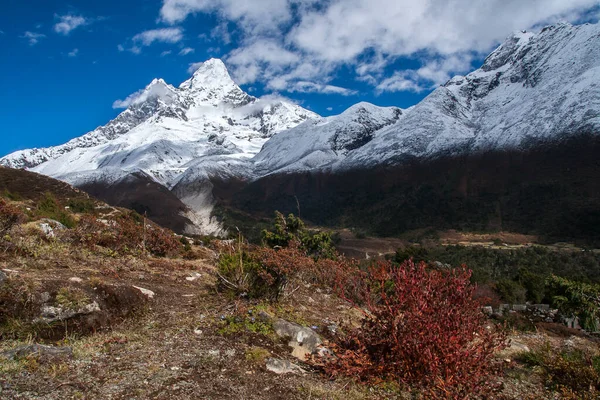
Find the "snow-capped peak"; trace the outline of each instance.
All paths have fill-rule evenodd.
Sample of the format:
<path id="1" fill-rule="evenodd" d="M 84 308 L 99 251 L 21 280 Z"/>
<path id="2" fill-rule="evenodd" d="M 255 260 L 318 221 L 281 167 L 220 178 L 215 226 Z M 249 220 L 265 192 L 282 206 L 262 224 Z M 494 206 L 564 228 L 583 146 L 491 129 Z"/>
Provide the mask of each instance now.
<path id="1" fill-rule="evenodd" d="M 202 63 L 201 63 L 191 77 L 180 85 L 180 89 L 188 90 L 193 89 L 202 89 L 220 87 L 220 88 L 225 87 L 237 86 L 231 77 L 224 63 L 219 59 L 214 59 L 214 58 Z"/>
<path id="2" fill-rule="evenodd" d="M 185 91 L 188 95 L 192 97 L 195 104 L 207 104 L 215 106 L 220 103 L 229 103 L 237 106 L 247 104 L 256 99 L 251 96 L 247 95 L 232 79 L 223 61 L 214 58 L 202 63 L 201 63 L 191 77 L 180 85 L 180 90 Z"/>

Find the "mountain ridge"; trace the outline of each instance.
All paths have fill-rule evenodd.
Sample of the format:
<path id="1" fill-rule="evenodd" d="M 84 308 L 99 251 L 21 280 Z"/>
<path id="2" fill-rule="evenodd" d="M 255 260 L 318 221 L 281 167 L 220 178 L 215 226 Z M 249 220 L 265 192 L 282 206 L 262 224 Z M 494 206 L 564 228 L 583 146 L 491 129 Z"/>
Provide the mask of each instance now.
<path id="1" fill-rule="evenodd" d="M 0 164 L 20 168 L 26 168 L 64 180 L 77 186 L 103 184 L 108 187 L 117 184 L 131 174 L 140 174 L 165 187 L 197 214 L 191 217 L 204 233 L 222 232 L 212 215 L 213 207 L 218 201 L 213 194 L 216 182 L 253 182 L 275 174 L 300 174 L 306 172 L 338 173 L 351 170 L 398 165 L 416 160 L 459 156 L 489 151 L 524 149 L 581 133 L 596 134 L 600 132 L 600 25 L 559 23 L 542 29 L 539 33 L 517 32 L 511 35 L 487 57 L 480 68 L 464 76 L 455 76 L 416 105 L 407 109 L 380 107 L 364 102 L 357 103 L 338 115 L 324 118 L 289 102 L 270 98 L 258 99 L 247 94 L 233 81 L 221 60 L 211 59 L 200 65 L 194 74 L 177 88 L 158 78 L 127 101 L 129 107 L 110 123 L 62 146 L 18 152 L 2 158 Z"/>

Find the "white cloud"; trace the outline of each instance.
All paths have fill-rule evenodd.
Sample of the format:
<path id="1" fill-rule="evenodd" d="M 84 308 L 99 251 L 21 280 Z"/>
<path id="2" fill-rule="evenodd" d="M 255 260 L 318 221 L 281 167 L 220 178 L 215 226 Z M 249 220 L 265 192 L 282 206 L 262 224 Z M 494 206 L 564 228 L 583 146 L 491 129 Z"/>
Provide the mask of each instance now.
<path id="1" fill-rule="evenodd" d="M 128 108 L 132 105 L 140 104 L 150 98 L 160 98 L 164 101 L 168 101 L 176 96 L 171 87 L 170 87 L 162 80 L 155 80 L 144 89 L 138 91 L 130 95 L 125 100 L 116 100 L 113 104 L 113 108 L 116 109 Z"/>
<path id="2" fill-rule="evenodd" d="M 279 25 L 289 21 L 292 17 L 289 3 L 297 3 L 308 0 L 254 0 L 250 1 L 228 0 L 163 0 L 163 5 L 160 12 L 162 20 L 173 25 L 186 19 L 189 15 L 199 13 L 214 13 L 226 20 L 233 21 L 241 25 L 245 31 L 253 31 L 256 33 L 264 31 L 274 31 Z"/>
<path id="3" fill-rule="evenodd" d="M 514 30 L 525 29 L 544 22 L 581 14 L 584 10 L 597 4 L 597 0 L 536 0 L 522 1 L 490 0 L 483 2 L 474 2 L 470 0 L 425 0 L 334 0 L 324 11 L 314 10 L 302 16 L 301 21 L 289 34 L 289 39 L 300 48 L 320 58 L 335 61 L 348 61 L 354 59 L 369 48 L 379 54 L 394 55 L 409 55 L 422 50 L 426 50 L 441 54 L 448 54 L 467 51 L 487 51 Z"/>
<path id="4" fill-rule="evenodd" d="M 151 46 L 154 42 L 173 43 L 177 43 L 183 39 L 183 30 L 177 27 L 175 28 L 164 28 L 145 31 L 138 34 L 133 37 L 133 42 L 138 43 L 143 46 Z"/>
<path id="5" fill-rule="evenodd" d="M 247 0 L 163 0 L 160 17 L 163 22 L 176 24 L 195 14 L 204 13 L 216 16 L 221 22 L 210 34 L 213 39 L 228 45 L 233 31 L 239 45 L 225 57 L 239 84 L 261 82 L 269 89 L 279 91 L 318 91 L 326 93 L 343 93 L 330 83 L 342 65 L 355 72 L 354 78 L 368 83 L 380 91 L 422 91 L 444 82 L 454 74 L 469 71 L 472 59 L 487 53 L 513 31 L 527 29 L 560 20 L 577 21 L 593 7 L 598 5 L 598 0 L 491 0 L 475 2 L 470 0 Z M 391 66 L 402 57 L 425 60 L 420 67 L 390 72 Z"/>
<path id="6" fill-rule="evenodd" d="M 300 55 L 285 49 L 275 39 L 265 39 L 234 50 L 226 57 L 228 65 L 232 67 L 234 76 L 239 84 L 251 83 L 259 79 L 260 74 L 267 78 L 282 74 L 287 67 L 300 63 Z"/>
<path id="7" fill-rule="evenodd" d="M 70 52 L 68 53 L 68 57 L 74 58 L 75 56 L 76 58 L 79 52 L 79 49 L 76 48 L 74 49 Z"/>
<path id="8" fill-rule="evenodd" d="M 333 107 L 327 107 L 326 110 L 329 111 L 333 111 Z"/>
<path id="9" fill-rule="evenodd" d="M 118 51 L 120 52 L 124 52 L 125 50 L 124 46 L 121 44 L 120 43 L 117 47 Z"/>
<path id="10" fill-rule="evenodd" d="M 173 52 L 170 50 L 165 50 L 167 51 L 163 51 L 160 55 L 162 57 L 164 57 L 171 54 Z"/>
<path id="11" fill-rule="evenodd" d="M 223 22 L 221 23 L 211 30 L 210 34 L 210 38 L 220 40 L 223 44 L 227 45 L 231 43 L 231 34 L 230 34 L 227 22 Z"/>
<path id="12" fill-rule="evenodd" d="M 293 83 L 287 90 L 291 92 L 311 93 L 313 92 L 327 94 L 336 94 L 346 96 L 357 94 L 356 91 L 341 87 L 332 85 L 315 83 L 315 82 L 302 81 L 298 81 Z"/>
<path id="13" fill-rule="evenodd" d="M 204 62 L 198 62 L 194 63 L 190 63 L 188 68 L 187 71 L 189 74 L 193 74 L 203 63 Z"/>
<path id="14" fill-rule="evenodd" d="M 422 87 L 418 82 L 418 77 L 414 71 L 408 70 L 410 71 L 396 71 L 392 76 L 385 79 L 376 86 L 377 93 L 386 92 L 394 92 L 407 91 L 419 93 L 429 88 L 427 87 Z"/>
<path id="15" fill-rule="evenodd" d="M 0 34 L 4 35 L 6 33 L 4 31 L 0 30 Z"/>
<path id="16" fill-rule="evenodd" d="M 36 45 L 39 41 L 40 40 L 46 37 L 46 35 L 39 33 L 27 31 L 20 37 L 28 40 L 30 46 L 32 46 Z"/>
<path id="17" fill-rule="evenodd" d="M 195 52 L 196 51 L 192 48 L 186 47 L 187 48 L 183 48 L 179 53 L 180 56 L 184 56 Z"/>
<path id="18" fill-rule="evenodd" d="M 54 32 L 65 35 L 69 35 L 71 31 L 81 26 L 84 26 L 90 22 L 85 18 L 81 16 L 71 15 L 62 15 L 64 16 L 55 15 L 55 17 L 59 19 L 59 22 L 54 25 Z"/>

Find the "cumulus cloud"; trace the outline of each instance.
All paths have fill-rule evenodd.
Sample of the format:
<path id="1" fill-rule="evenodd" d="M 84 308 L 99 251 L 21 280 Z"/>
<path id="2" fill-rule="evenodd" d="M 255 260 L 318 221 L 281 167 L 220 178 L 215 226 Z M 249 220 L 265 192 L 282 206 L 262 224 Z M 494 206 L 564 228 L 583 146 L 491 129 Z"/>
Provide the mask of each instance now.
<path id="1" fill-rule="evenodd" d="M 188 47 L 184 48 L 179 52 L 179 54 L 180 56 L 184 56 L 195 52 L 196 51 L 192 48 Z"/>
<path id="2" fill-rule="evenodd" d="M 298 3 L 309 1 L 307 0 L 253 0 L 249 1 L 229 0 L 163 0 L 163 5 L 160 12 L 162 20 L 171 24 L 175 24 L 184 21 L 190 14 L 205 13 L 215 13 L 223 19 L 236 22 L 246 31 L 251 31 L 255 33 L 267 31 L 274 31 L 282 24 L 289 21 L 292 15 L 290 8 L 291 3 Z"/>
<path id="3" fill-rule="evenodd" d="M 55 32 L 67 36 L 72 31 L 79 27 L 83 26 L 89 23 L 87 19 L 81 16 L 75 15 L 62 15 L 64 16 L 55 15 L 56 18 L 59 19 L 59 22 L 55 24 L 53 28 Z"/>
<path id="4" fill-rule="evenodd" d="M 226 44 L 231 40 L 230 32 L 234 31 L 240 45 L 225 57 L 239 83 L 260 82 L 272 90 L 285 91 L 320 91 L 324 93 L 350 93 L 330 84 L 341 65 L 355 72 L 354 78 L 368 83 L 380 91 L 422 91 L 444 82 L 454 74 L 469 71 L 472 60 L 487 53 L 513 31 L 532 28 L 562 19 L 577 21 L 597 5 L 599 0 L 490 0 L 483 2 L 468 0 L 331 0 L 327 1 L 305 0 L 163 0 L 159 18 L 164 22 L 174 25 L 195 14 L 202 13 L 214 15 L 222 22 L 210 33 L 212 38 Z M 421 67 L 394 71 L 389 69 L 401 58 L 412 58 L 423 60 Z"/>
<path id="5" fill-rule="evenodd" d="M 68 57 L 74 58 L 75 56 L 76 58 L 79 52 L 79 49 L 76 48 L 74 49 L 70 52 L 68 53 Z"/>
<path id="6" fill-rule="evenodd" d="M 178 27 L 173 27 L 169 28 L 163 28 L 144 31 L 135 35 L 130 41 L 127 41 L 127 47 L 123 44 L 118 44 L 118 50 L 121 52 L 128 51 L 134 54 L 141 54 L 143 46 L 144 47 L 150 46 L 155 43 L 161 43 L 174 44 L 179 42 L 184 39 L 183 29 Z M 162 57 L 171 53 L 171 51 L 163 51 L 161 54 Z M 190 54 L 185 52 L 194 49 L 186 49 L 182 50 L 183 54 Z"/>
<path id="7" fill-rule="evenodd" d="M 42 39 L 46 37 L 46 35 L 39 33 L 27 31 L 21 37 L 28 40 L 30 46 L 34 46 L 35 45 Z"/>
<path id="8" fill-rule="evenodd" d="M 145 31 L 138 34 L 133 37 L 133 42 L 138 43 L 144 46 L 150 46 L 155 42 L 172 43 L 170 44 L 180 42 L 183 38 L 183 29 L 176 27 L 174 28 L 164 28 Z"/>

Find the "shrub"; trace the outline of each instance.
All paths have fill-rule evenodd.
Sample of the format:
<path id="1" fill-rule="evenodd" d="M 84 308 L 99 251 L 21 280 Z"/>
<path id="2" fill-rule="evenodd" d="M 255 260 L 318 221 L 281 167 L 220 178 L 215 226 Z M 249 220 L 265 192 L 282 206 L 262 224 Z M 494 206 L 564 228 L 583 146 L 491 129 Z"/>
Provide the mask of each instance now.
<path id="1" fill-rule="evenodd" d="M 147 251 L 156 256 L 162 257 L 174 255 L 183 249 L 181 242 L 177 238 L 171 231 L 161 228 L 155 225 L 148 225 L 146 232 L 145 247 Z"/>
<path id="2" fill-rule="evenodd" d="M 262 230 L 262 241 L 265 246 L 273 248 L 276 247 L 287 247 L 293 242 L 298 242 L 303 251 L 315 258 L 334 258 L 337 256 L 333 244 L 332 234 L 328 232 L 324 232 L 316 231 L 312 232 L 306 229 L 304 222 L 299 218 L 290 213 L 287 218 L 279 212 L 276 212 L 272 231 L 266 230 Z"/>
<path id="3" fill-rule="evenodd" d="M 67 205 L 73 212 L 80 213 L 93 213 L 95 210 L 95 202 L 91 199 L 78 198 L 80 199 L 70 199 Z"/>
<path id="4" fill-rule="evenodd" d="M 325 259 L 315 259 L 309 256 L 302 250 L 299 242 L 291 241 L 287 247 L 273 249 L 264 247 L 251 249 L 238 241 L 236 252 L 225 252 L 221 254 L 218 266 L 219 282 L 218 289 L 231 291 L 238 296 L 253 298 L 266 298 L 276 302 L 284 293 L 289 283 L 295 281 L 300 281 L 325 285 L 333 287 L 338 274 L 346 269 L 353 268 L 354 264 L 341 258 L 337 260 Z"/>
<path id="5" fill-rule="evenodd" d="M 544 346 L 537 350 L 521 354 L 518 358 L 518 360 L 528 365 L 541 367 L 542 372 L 546 385 L 550 386 L 564 393 L 568 393 L 571 395 L 564 398 L 583 399 L 588 399 L 597 398 L 600 394 L 600 357 L 588 353 L 581 350 L 573 350 L 558 352 L 553 349 L 548 343 Z"/>
<path id="6" fill-rule="evenodd" d="M 411 260 L 399 265 L 388 262 L 379 262 L 368 270 L 345 275 L 338 281 L 337 292 L 365 314 L 360 327 L 348 329 L 346 335 L 340 337 L 334 347 L 338 357 L 326 363 L 326 369 L 332 376 L 347 375 L 366 382 L 395 381 L 402 385 L 416 385 L 426 391 L 429 397 L 456 397 L 479 393 L 490 386 L 488 378 L 493 372 L 493 353 L 504 346 L 506 336 L 504 331 L 493 331 L 486 328 L 487 321 L 473 295 L 475 288 L 469 281 L 471 273 L 464 268 L 447 271 L 429 270 L 424 263 L 414 264 Z M 354 288 L 355 299 L 349 298 L 348 287 Z"/>
<path id="7" fill-rule="evenodd" d="M 106 221 L 101 221 L 91 215 L 83 215 L 77 228 L 72 236 L 74 240 L 89 247 L 100 246 L 113 250 L 120 254 L 141 254 L 145 251 L 157 256 L 167 256 L 176 254 L 182 249 L 182 245 L 172 232 L 150 223 L 146 222 L 146 230 L 143 222 L 139 224 L 131 214 L 125 214 L 114 220 Z"/>
<path id="8" fill-rule="evenodd" d="M 59 222 L 68 228 L 73 228 L 75 225 L 75 221 L 71 215 L 67 212 L 63 208 L 53 194 L 47 191 L 42 198 L 38 203 L 37 209 L 40 216 L 55 220 Z"/>
<path id="9" fill-rule="evenodd" d="M 600 285 L 588 284 L 572 281 L 553 275 L 548 278 L 546 283 L 547 289 L 551 296 L 553 304 L 558 307 L 560 311 L 563 315 L 579 317 L 581 326 L 588 331 L 598 331 L 598 325 L 597 321 L 600 317 Z"/>
<path id="10" fill-rule="evenodd" d="M 24 218 L 24 214 L 16 207 L 8 203 L 4 200 L 0 198 L 0 239 L 2 239 L 11 229 L 14 226 L 18 223 Z"/>
<path id="11" fill-rule="evenodd" d="M 17 193 L 10 192 L 8 189 L 5 189 L 1 195 L 3 197 L 4 197 L 9 200 L 15 201 L 19 201 L 23 200 L 22 196 L 21 196 Z"/>
<path id="12" fill-rule="evenodd" d="M 525 302 L 526 298 L 526 289 L 522 287 L 519 283 L 508 279 L 500 279 L 496 284 L 496 290 L 502 299 L 508 303 L 515 304 L 521 304 Z"/>
<path id="13" fill-rule="evenodd" d="M 252 298 L 267 298 L 276 302 L 284 291 L 294 265 L 303 268 L 299 265 L 314 261 L 300 252 L 295 246 L 278 250 L 262 248 L 251 251 L 242 244 L 238 244 L 238 250 L 234 253 L 225 253 L 220 256 L 218 267 L 218 273 L 220 278 L 219 289 L 232 291 L 237 295 Z"/>

